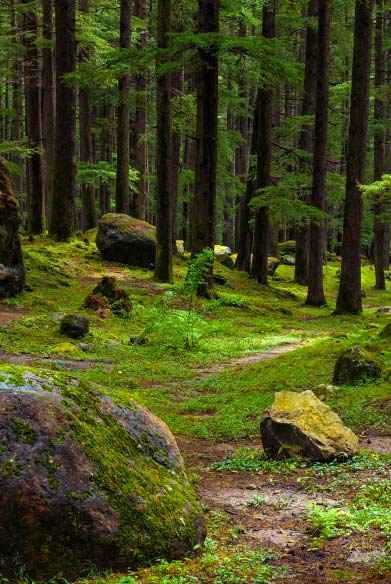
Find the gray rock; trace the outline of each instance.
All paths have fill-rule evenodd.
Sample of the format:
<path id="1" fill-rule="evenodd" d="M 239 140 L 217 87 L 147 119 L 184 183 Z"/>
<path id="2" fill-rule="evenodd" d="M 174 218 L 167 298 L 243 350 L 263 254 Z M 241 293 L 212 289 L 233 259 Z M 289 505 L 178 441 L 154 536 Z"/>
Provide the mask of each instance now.
<path id="1" fill-rule="evenodd" d="M 280 264 L 280 260 L 279 260 L 276 258 L 268 258 L 268 274 L 269 276 L 273 276 L 277 269 Z"/>
<path id="2" fill-rule="evenodd" d="M 334 368 L 333 383 L 335 385 L 346 385 L 353 384 L 362 380 L 379 378 L 382 374 L 382 369 L 379 363 L 369 354 L 361 348 L 356 346 L 346 351 L 338 358 Z"/>
<path id="3" fill-rule="evenodd" d="M 156 247 L 156 228 L 148 223 L 134 218 L 124 214 L 110 213 L 103 216 L 100 220 L 96 240 L 97 247 L 103 258 L 110 261 L 119 262 L 130 265 L 148 268 L 153 267 L 155 261 Z"/>
<path id="4" fill-rule="evenodd" d="M 19 566 L 23 567 L 31 579 L 48 580 L 60 576 L 69 580 L 78 579 L 92 565 L 101 570 L 126 571 L 129 566 L 144 565 L 157 557 L 171 559 L 184 557 L 205 538 L 205 522 L 200 502 L 186 476 L 181 456 L 174 438 L 165 424 L 131 398 L 121 405 L 121 396 L 111 389 L 110 397 L 102 387 L 74 380 L 61 373 L 40 372 L 23 367 L 0 366 L 0 570 L 2 577 L 17 581 Z"/>

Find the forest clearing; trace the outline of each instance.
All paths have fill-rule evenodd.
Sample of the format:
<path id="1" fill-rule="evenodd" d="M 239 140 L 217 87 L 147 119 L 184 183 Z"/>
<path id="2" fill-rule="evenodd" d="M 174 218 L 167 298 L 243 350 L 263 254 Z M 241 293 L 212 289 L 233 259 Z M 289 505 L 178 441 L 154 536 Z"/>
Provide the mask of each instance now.
<path id="1" fill-rule="evenodd" d="M 1 0 L 0 17 L 0 584 L 372 584 L 391 582 L 391 298 L 389 293 L 391 249 L 391 4 L 387 0 L 81 0 Z"/>

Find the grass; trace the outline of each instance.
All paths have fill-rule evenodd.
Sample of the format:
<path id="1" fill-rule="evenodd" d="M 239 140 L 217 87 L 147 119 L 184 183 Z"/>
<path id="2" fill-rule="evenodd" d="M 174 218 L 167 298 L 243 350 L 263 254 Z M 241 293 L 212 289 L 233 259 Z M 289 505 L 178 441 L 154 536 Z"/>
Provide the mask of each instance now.
<path id="1" fill-rule="evenodd" d="M 385 434 L 390 434 L 391 410 L 388 372 L 391 368 L 391 345 L 388 339 L 379 337 L 380 332 L 389 321 L 388 315 L 367 307 L 360 316 L 332 316 L 338 285 L 336 273 L 340 266 L 337 262 L 325 266 L 325 288 L 328 305 L 318 310 L 304 306 L 306 289 L 292 282 L 293 267 L 280 266 L 268 287 L 259 286 L 245 275 L 216 264 L 216 271 L 227 278 L 226 286 L 216 286 L 218 298 L 209 302 L 197 298 L 195 314 L 190 325 L 187 318 L 188 303 L 182 287 L 189 263 L 175 259 L 175 281 L 173 286 L 153 283 L 151 271 L 112 264 L 101 260 L 94 245 L 76 241 L 70 244 L 56 244 L 46 238 L 36 238 L 34 242 L 23 241 L 30 291 L 0 304 L 10 309 L 22 309 L 22 317 L 0 326 L 0 345 L 3 350 L 18 355 L 31 354 L 36 356 L 41 366 L 57 370 L 71 370 L 73 377 L 106 385 L 125 401 L 132 396 L 165 420 L 175 433 L 220 440 L 253 439 L 259 437 L 259 421 L 263 410 L 272 403 L 275 392 L 280 390 L 299 391 L 311 389 L 339 413 L 345 423 L 359 434 L 372 430 Z M 357 521 L 364 522 L 365 502 L 371 501 L 374 514 L 366 513 L 373 526 L 376 512 L 388 517 L 384 502 L 376 491 L 375 479 L 387 479 L 391 466 L 390 458 L 361 453 L 351 460 L 330 465 L 309 465 L 303 461 L 274 462 L 263 460 L 255 450 L 240 450 L 212 469 L 227 472 L 262 472 L 277 476 L 297 476 L 301 488 L 314 492 L 321 483 L 326 490 L 356 488 L 360 498 L 350 509 Z M 250 550 L 224 552 L 224 533 L 211 518 L 212 538 L 218 542 L 187 562 L 163 565 L 136 574 L 98 576 L 84 581 L 126 584 L 213 582 L 217 584 L 236 582 L 270 582 L 280 574 L 270 571 L 268 552 L 260 551 L 257 556 Z M 355 345 L 364 346 L 382 361 L 385 375 L 379 380 L 329 391 L 326 386 L 331 383 L 334 364 L 339 353 Z M 110 314 L 105 321 L 81 307 L 84 299 L 101 277 L 113 274 L 129 294 L 133 308 L 130 319 Z M 90 318 L 90 332 L 83 341 L 90 346 L 87 352 L 76 351 L 70 363 L 65 357 L 52 355 L 53 348 L 67 340 L 59 334 L 59 320 L 63 314 L 80 313 Z M 362 272 L 366 304 L 374 307 L 391 305 L 391 294 L 374 290 L 374 269 L 364 265 Z M 297 343 L 301 347 L 268 361 L 232 365 L 232 361 L 264 352 L 285 343 Z M 185 341 L 189 325 L 196 340 L 191 351 L 186 350 Z M 128 340 L 134 335 L 148 338 L 147 345 L 133 345 Z M 355 476 L 367 472 L 369 482 L 361 487 Z M 385 558 L 382 570 L 388 569 Z M 87 361 L 84 369 L 77 365 Z M 250 575 L 256 572 L 261 580 Z"/>

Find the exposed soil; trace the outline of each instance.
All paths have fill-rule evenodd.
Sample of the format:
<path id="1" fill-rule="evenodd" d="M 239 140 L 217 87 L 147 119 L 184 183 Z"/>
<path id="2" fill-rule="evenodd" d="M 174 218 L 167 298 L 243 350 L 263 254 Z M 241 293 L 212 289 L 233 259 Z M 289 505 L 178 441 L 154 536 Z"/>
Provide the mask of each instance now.
<path id="1" fill-rule="evenodd" d="M 6 326 L 13 321 L 20 318 L 31 316 L 29 312 L 13 304 L 4 304 L 0 303 L 0 326 Z"/>
<path id="2" fill-rule="evenodd" d="M 341 582 L 366 584 L 386 582 L 374 569 L 374 563 L 385 548 L 385 539 L 376 533 L 369 539 L 358 534 L 327 541 L 318 548 L 313 545 L 305 518 L 309 505 L 314 503 L 324 507 L 343 507 L 346 503 L 337 491 L 331 496 L 323 492 L 321 481 L 317 493 L 307 492 L 301 488 L 298 481 L 300 470 L 293 475 L 269 475 L 265 473 L 233 472 L 212 471 L 207 468 L 213 462 L 220 460 L 241 446 L 259 448 L 260 441 L 244 441 L 232 443 L 214 443 L 208 440 L 178 435 L 177 440 L 188 467 L 195 474 L 198 491 L 212 518 L 222 512 L 227 516 L 226 547 L 235 546 L 240 540 L 254 550 L 261 545 L 275 552 L 273 564 L 289 566 L 289 574 L 281 581 L 285 583 L 310 584 L 320 583 L 333 584 Z M 377 451 L 382 438 L 378 437 L 370 446 Z M 391 439 L 387 442 L 391 450 Z"/>

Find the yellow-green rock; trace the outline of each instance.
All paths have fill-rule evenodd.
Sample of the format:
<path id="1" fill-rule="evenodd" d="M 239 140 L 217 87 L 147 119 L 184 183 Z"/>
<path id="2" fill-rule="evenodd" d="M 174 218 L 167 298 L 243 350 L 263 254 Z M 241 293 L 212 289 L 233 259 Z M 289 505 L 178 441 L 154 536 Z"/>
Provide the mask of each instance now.
<path id="1" fill-rule="evenodd" d="M 327 405 L 317 398 L 313 392 L 309 390 L 301 393 L 281 392 L 276 394 L 274 404 L 264 412 L 261 422 L 261 431 L 263 447 L 267 455 L 274 458 L 297 457 L 302 457 L 317 461 L 327 461 L 342 455 L 353 456 L 358 448 L 358 438 L 349 428 L 345 427 L 337 414 Z"/>

